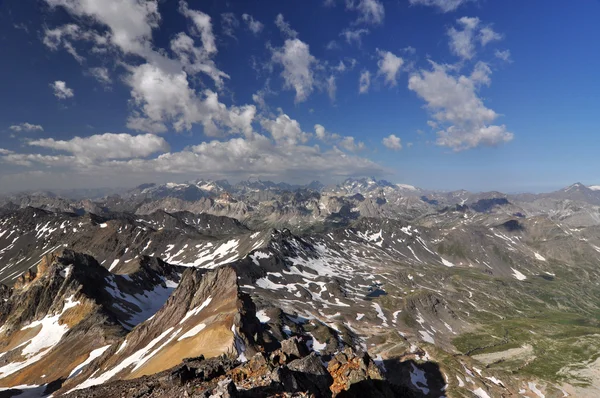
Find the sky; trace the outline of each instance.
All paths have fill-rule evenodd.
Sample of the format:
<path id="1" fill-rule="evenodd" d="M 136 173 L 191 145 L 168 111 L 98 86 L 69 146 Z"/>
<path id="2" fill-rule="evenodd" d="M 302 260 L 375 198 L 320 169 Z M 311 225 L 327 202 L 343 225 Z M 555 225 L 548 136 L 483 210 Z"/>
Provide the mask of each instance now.
<path id="1" fill-rule="evenodd" d="M 142 183 L 224 178 L 233 182 L 249 178 L 301 183 L 317 180 L 330 184 L 351 177 L 370 176 L 429 189 L 519 192 L 551 191 L 578 181 L 590 185 L 600 183 L 598 150 L 600 143 L 597 122 L 600 106 L 599 0 L 284 0 L 0 0 L 0 193 L 28 190 L 134 186 Z"/>

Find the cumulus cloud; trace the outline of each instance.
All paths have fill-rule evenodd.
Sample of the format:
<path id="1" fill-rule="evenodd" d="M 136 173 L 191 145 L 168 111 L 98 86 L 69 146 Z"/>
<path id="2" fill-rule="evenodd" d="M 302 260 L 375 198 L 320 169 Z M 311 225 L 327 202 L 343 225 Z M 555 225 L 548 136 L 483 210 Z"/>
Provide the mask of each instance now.
<path id="1" fill-rule="evenodd" d="M 351 10 L 355 10 L 359 13 L 359 17 L 355 23 L 361 23 L 377 25 L 383 23 L 385 16 L 385 9 L 382 3 L 378 0 L 346 0 L 346 8 Z"/>
<path id="2" fill-rule="evenodd" d="M 390 149 L 397 151 L 402 149 L 401 138 L 400 138 L 393 134 L 392 134 L 387 137 L 383 138 L 382 142 L 384 146 Z"/>
<path id="3" fill-rule="evenodd" d="M 212 29 L 211 17 L 199 10 L 193 10 L 189 8 L 187 2 L 181 0 L 179 10 L 182 14 L 192 20 L 195 28 L 194 31 L 197 36 L 200 36 L 205 51 L 210 54 L 218 52 L 215 42 L 215 38 Z"/>
<path id="4" fill-rule="evenodd" d="M 445 13 L 450 12 L 455 10 L 462 5 L 470 1 L 475 1 L 473 0 L 409 0 L 411 5 L 420 5 L 436 7 L 441 11 Z"/>
<path id="5" fill-rule="evenodd" d="M 152 34 L 152 29 L 158 26 L 160 19 L 157 0 L 104 0 L 100 2 L 92 0 L 44 0 L 52 7 L 63 7 L 74 16 L 91 18 L 110 28 L 108 38 L 110 42 L 125 53 L 132 53 L 140 55 L 148 53 Z"/>
<path id="6" fill-rule="evenodd" d="M 56 156 L 36 154 L 31 154 L 15 153 L 13 152 L 1 157 L 0 161 L 4 163 L 28 167 L 34 166 L 36 164 L 53 167 L 57 167 L 61 166 L 64 167 L 76 165 L 76 158 L 73 156 L 66 156 L 62 155 Z"/>
<path id="7" fill-rule="evenodd" d="M 371 75 L 369 71 L 364 71 L 360 73 L 359 82 L 359 94 L 363 94 L 368 92 L 370 87 L 370 79 Z"/>
<path id="8" fill-rule="evenodd" d="M 224 85 L 224 79 L 228 79 L 229 76 L 217 68 L 211 58 L 213 54 L 207 50 L 204 46 L 200 47 L 196 46 L 194 39 L 183 32 L 179 32 L 170 42 L 170 47 L 180 63 L 180 67 L 187 73 L 191 75 L 202 73 L 210 77 L 219 89 Z M 175 71 L 179 72 L 176 67 L 172 67 L 172 61 L 165 58 L 156 60 L 151 58 L 150 63 L 162 69 L 167 73 L 171 73 L 171 71 Z"/>
<path id="9" fill-rule="evenodd" d="M 53 88 L 54 94 L 57 98 L 61 99 L 65 99 L 74 97 L 74 91 L 70 88 L 67 87 L 66 82 L 62 81 L 55 81 L 54 83 L 50 84 L 51 88 Z"/>
<path id="10" fill-rule="evenodd" d="M 314 126 L 315 132 L 315 137 L 320 141 L 332 145 L 338 146 L 347 151 L 352 152 L 356 152 L 365 149 L 365 143 L 358 141 L 356 141 L 354 137 L 348 136 L 342 136 L 336 133 L 332 133 L 327 131 L 324 126 L 317 124 Z"/>
<path id="11" fill-rule="evenodd" d="M 272 56 L 272 61 L 282 65 L 283 69 L 281 75 L 284 80 L 284 87 L 295 90 L 296 94 L 295 101 L 297 103 L 305 101 L 312 92 L 315 84 L 314 73 L 313 68 L 317 62 L 316 58 L 310 53 L 309 46 L 305 43 L 298 39 L 286 39 L 283 47 L 273 49 Z"/>
<path id="12" fill-rule="evenodd" d="M 69 141 L 60 140 L 56 140 L 52 138 L 28 141 L 28 145 L 47 148 L 70 153 L 77 157 L 91 159 L 122 159 L 142 157 L 146 157 L 157 152 L 166 152 L 170 149 L 168 143 L 161 137 L 151 134 L 138 135 L 105 133 L 105 134 L 94 135 L 87 137 L 75 137 Z"/>
<path id="13" fill-rule="evenodd" d="M 251 15 L 247 14 L 243 14 L 242 17 L 243 20 L 246 24 L 248 28 L 253 34 L 257 35 L 263 30 L 264 26 L 260 21 L 254 19 Z"/>
<path id="14" fill-rule="evenodd" d="M 439 127 L 437 145 L 446 146 L 458 151 L 473 148 L 481 145 L 493 146 L 508 142 L 513 139 L 513 134 L 503 125 L 491 125 L 500 116 L 494 111 L 486 107 L 478 94 L 479 87 L 490 83 L 491 69 L 484 63 L 477 63 L 471 76 L 455 76 L 451 74 L 449 68 L 432 62 L 432 68 L 428 70 L 421 70 L 412 75 L 409 80 L 409 88 L 426 101 L 426 105 L 436 122 L 435 126 Z"/>
<path id="15" fill-rule="evenodd" d="M 493 41 L 497 41 L 502 40 L 503 36 L 500 34 L 494 31 L 491 27 L 487 26 L 482 28 L 479 33 L 479 40 L 482 46 L 486 46 L 489 43 Z"/>
<path id="16" fill-rule="evenodd" d="M 277 15 L 275 20 L 275 24 L 282 33 L 284 35 L 289 38 L 295 38 L 298 36 L 298 32 L 292 29 L 289 23 L 285 21 L 283 16 L 281 13 Z"/>
<path id="17" fill-rule="evenodd" d="M 479 18 L 463 17 L 457 20 L 462 29 L 456 29 L 455 27 L 451 27 L 447 32 L 450 39 L 449 45 L 452 53 L 464 59 L 471 59 L 475 54 L 474 34 L 480 22 Z"/>
<path id="18" fill-rule="evenodd" d="M 156 1 L 128 0 L 108 0 L 101 5 L 90 0 L 46 0 L 53 7 L 61 6 L 83 22 L 92 21 L 92 26 L 101 25 L 108 28 L 105 32 L 108 45 L 123 52 L 139 55 L 143 63 L 136 65 L 122 64 L 128 70 L 123 82 L 130 86 L 133 108 L 126 125 L 133 130 L 157 133 L 168 131 L 170 127 L 177 131 L 191 130 L 194 124 L 202 124 L 205 134 L 215 136 L 225 132 L 246 134 L 252 131 L 251 125 L 256 109 L 253 105 L 229 108 L 219 101 L 216 93 L 208 88 L 197 92 L 190 83 L 190 77 L 200 73 L 210 77 L 219 90 L 229 76 L 218 69 L 213 60 L 217 49 L 210 16 L 200 11 L 191 9 L 185 1 L 179 1 L 178 11 L 190 20 L 191 36 L 181 31 L 170 41 L 170 48 L 175 58 L 170 58 L 164 50 L 153 50 L 152 31 L 160 20 Z M 104 69 L 94 69 L 90 72 L 99 79 L 107 81 Z M 71 29 L 68 31 L 82 31 L 82 28 Z M 59 95 L 68 96 L 68 91 Z M 193 37 L 198 37 L 199 45 Z"/>
<path id="19" fill-rule="evenodd" d="M 339 143 L 339 145 L 344 149 L 351 152 L 356 152 L 364 149 L 365 148 L 365 144 L 363 142 L 359 142 L 355 141 L 355 138 L 350 136 L 345 136 Z"/>
<path id="20" fill-rule="evenodd" d="M 30 141 L 30 149 L 38 147 L 64 152 L 58 155 L 1 152 L 0 161 L 48 170 L 60 170 L 71 176 L 92 175 L 101 177 L 154 175 L 231 177 L 257 175 L 287 179 L 381 174 L 382 167 L 369 160 L 349 153 L 365 146 L 353 138 L 328 133 L 328 150 L 308 143 L 313 134 L 302 131 L 299 123 L 285 115 L 256 117 L 256 105 L 225 106 L 219 95 L 229 76 L 217 68 L 214 58 L 218 51 L 211 18 L 203 12 L 191 9 L 185 1 L 179 1 L 179 11 L 190 21 L 184 31 L 174 34 L 167 48 L 156 48 L 152 40 L 152 33 L 159 25 L 158 0 L 107 0 L 100 3 L 90 0 L 43 0 L 52 7 L 63 7 L 77 22 L 68 28 L 60 27 L 44 36 L 45 45 L 52 50 L 73 48 L 73 53 L 83 58 L 85 51 L 104 52 L 125 69 L 123 81 L 131 91 L 130 114 L 126 125 L 133 130 L 154 133 L 187 130 L 200 126 L 206 135 L 219 136 L 220 140 L 206 141 L 178 152 L 169 152 L 168 144 L 161 137 L 152 134 L 126 135 L 121 138 L 101 135 L 63 140 L 50 139 Z M 317 88 L 334 97 L 336 74 L 351 68 L 355 62 L 343 61 L 337 66 L 320 63 L 310 52 L 309 46 L 300 40 L 282 16 L 278 16 L 276 23 L 286 37 L 281 48 L 271 48 L 271 65 L 280 65 L 285 87 L 296 92 L 296 102 L 304 101 Z M 352 7 L 360 12 L 363 23 L 382 23 L 384 6 L 368 8 L 379 1 L 359 1 Z M 245 14 L 240 18 L 252 33 L 259 34 L 265 27 L 250 15 Z M 99 79 L 110 80 L 108 70 L 92 68 L 89 73 Z M 265 88 L 260 96 L 257 92 L 255 103 L 264 103 Z M 78 41 L 87 41 L 86 46 L 76 47 L 83 55 L 74 50 Z M 227 16 L 222 19 L 226 26 L 233 26 Z M 264 134 L 254 131 L 253 124 L 264 130 Z M 225 138 L 227 133 L 239 136 Z M 205 81 L 198 77 L 209 76 Z M 64 84 L 64 90 L 72 90 Z"/>
<path id="21" fill-rule="evenodd" d="M 13 151 L 2 148 L 0 148 L 0 155 L 8 155 L 14 153 Z"/>
<path id="22" fill-rule="evenodd" d="M 335 142 L 341 139 L 342 138 L 340 135 L 326 131 L 325 127 L 319 124 L 314 125 L 315 133 L 315 137 L 319 140 L 326 143 L 330 143 Z"/>
<path id="23" fill-rule="evenodd" d="M 290 119 L 281 115 L 278 121 L 273 119 L 273 130 L 282 129 L 284 138 L 278 142 L 264 135 L 256 133 L 223 141 L 206 141 L 178 152 L 167 152 L 151 158 L 116 159 L 96 158 L 92 159 L 75 155 L 6 154 L 0 157 L 0 162 L 32 167 L 61 167 L 61 175 L 68 175 L 72 181 L 80 181 L 82 176 L 94 176 L 94 181 L 110 176 L 113 182 L 146 180 L 151 177 L 164 176 L 168 178 L 196 178 L 200 175 L 210 178 L 247 178 L 251 176 L 291 180 L 312 180 L 316 178 L 337 179 L 350 176 L 381 175 L 383 171 L 382 167 L 368 159 L 345 152 L 334 146 L 330 149 L 323 150 L 317 145 L 311 146 L 302 144 L 298 139 L 295 145 L 284 137 L 297 128 Z M 45 175 L 45 182 L 53 175 Z"/>
<path id="24" fill-rule="evenodd" d="M 299 143 L 305 143 L 309 140 L 310 135 L 302 131 L 299 123 L 295 120 L 291 119 L 288 115 L 282 114 L 274 120 L 264 119 L 260 122 L 262 127 L 271 134 L 276 143 L 288 146 L 293 146 Z"/>
<path id="25" fill-rule="evenodd" d="M 163 132 L 167 130 L 167 124 L 171 124 L 176 131 L 189 130 L 193 124 L 199 123 L 203 125 L 205 135 L 220 136 L 223 132 L 248 134 L 252 132 L 252 125 L 256 112 L 256 107 L 252 105 L 246 105 L 239 107 L 228 107 L 219 101 L 217 93 L 207 89 L 198 95 L 189 85 L 186 74 L 182 71 L 171 74 L 152 64 L 144 64 L 137 67 L 131 68 L 131 75 L 126 82 L 131 86 L 134 103 L 140 108 L 144 116 L 132 115 L 128 121 L 128 127 L 140 131 Z"/>
<path id="26" fill-rule="evenodd" d="M 476 39 L 483 47 L 491 42 L 500 40 L 504 37 L 501 34 L 497 33 L 489 26 L 482 26 L 479 18 L 475 17 L 462 17 L 456 21 L 460 29 L 452 27 L 448 29 L 447 33 L 450 38 L 449 45 L 452 53 L 466 60 L 470 60 L 475 56 L 476 48 Z"/>
<path id="27" fill-rule="evenodd" d="M 377 49 L 377 53 L 380 58 L 378 62 L 378 74 L 385 77 L 385 83 L 391 86 L 395 86 L 397 83 L 397 76 L 400 70 L 404 63 L 404 60 L 400 57 L 399 57 L 388 51 L 384 51 Z"/>
<path id="28" fill-rule="evenodd" d="M 25 132 L 40 131 L 44 131 L 43 127 L 41 125 L 37 125 L 25 122 L 20 124 L 10 125 L 9 129 L 15 132 Z"/>

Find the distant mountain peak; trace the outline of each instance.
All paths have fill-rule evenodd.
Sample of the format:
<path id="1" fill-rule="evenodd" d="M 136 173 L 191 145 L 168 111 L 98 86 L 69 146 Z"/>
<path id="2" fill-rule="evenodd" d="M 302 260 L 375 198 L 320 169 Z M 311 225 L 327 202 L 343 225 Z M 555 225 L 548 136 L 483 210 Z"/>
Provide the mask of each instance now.
<path id="1" fill-rule="evenodd" d="M 577 182 L 564 189 L 565 192 L 569 192 L 575 190 L 585 190 L 589 189 L 588 187 L 583 184 L 579 182 Z"/>

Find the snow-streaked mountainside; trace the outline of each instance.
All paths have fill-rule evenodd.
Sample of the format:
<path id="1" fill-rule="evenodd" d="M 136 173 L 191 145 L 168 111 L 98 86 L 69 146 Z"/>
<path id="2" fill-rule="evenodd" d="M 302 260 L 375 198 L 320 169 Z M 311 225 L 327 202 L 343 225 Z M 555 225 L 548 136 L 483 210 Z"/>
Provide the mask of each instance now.
<path id="1" fill-rule="evenodd" d="M 579 183 L 553 193 L 508 195 L 500 193 L 438 192 L 364 177 L 328 187 L 316 182 L 302 186 L 251 180 L 233 185 L 223 181 L 199 181 L 163 185 L 145 184 L 127 192 L 98 199 L 70 199 L 48 194 L 22 194 L 4 198 L 0 212 L 0 392 L 4 396 L 59 396 L 80 397 L 267 396 L 550 397 L 596 397 L 600 389 L 600 190 Z"/>

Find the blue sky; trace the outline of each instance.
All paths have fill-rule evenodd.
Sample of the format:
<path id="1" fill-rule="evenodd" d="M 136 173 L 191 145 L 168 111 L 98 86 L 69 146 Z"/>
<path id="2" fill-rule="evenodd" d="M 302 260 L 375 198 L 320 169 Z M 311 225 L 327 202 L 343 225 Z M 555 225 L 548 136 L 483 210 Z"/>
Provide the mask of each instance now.
<path id="1" fill-rule="evenodd" d="M 338 181 L 346 177 L 368 175 L 431 189 L 503 190 L 508 192 L 553 190 L 577 181 L 597 185 L 599 135 L 595 124 L 600 103 L 600 59 L 598 49 L 600 1 L 384 0 L 197 1 L 85 0 L 0 1 L 0 47 L 4 61 L 0 65 L 0 191 L 105 186 L 125 186 L 151 181 L 163 182 L 202 178 L 227 178 L 233 181 L 251 177 L 291 182 Z"/>

